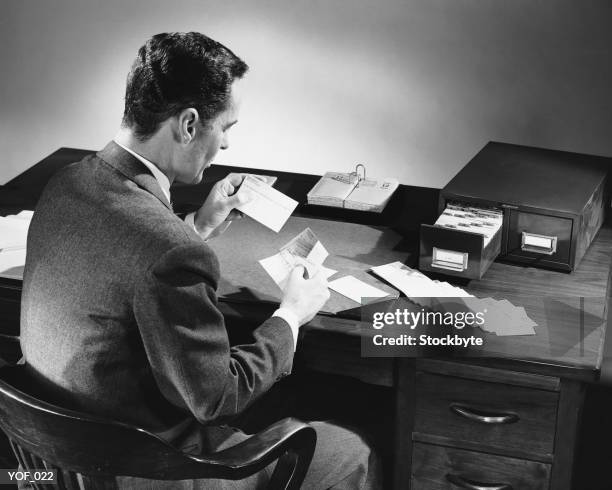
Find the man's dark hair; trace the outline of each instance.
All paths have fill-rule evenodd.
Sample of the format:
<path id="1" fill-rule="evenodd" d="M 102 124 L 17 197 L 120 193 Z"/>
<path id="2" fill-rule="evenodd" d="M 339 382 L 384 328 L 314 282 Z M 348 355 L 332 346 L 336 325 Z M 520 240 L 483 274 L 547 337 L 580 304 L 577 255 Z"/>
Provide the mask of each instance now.
<path id="1" fill-rule="evenodd" d="M 140 48 L 127 79 L 123 125 L 131 128 L 139 139 L 144 141 L 154 134 L 162 122 L 187 108 L 192 107 L 198 111 L 201 121 L 204 125 L 226 108 L 232 85 L 235 79 L 242 77 L 248 69 L 248 65 L 226 47 L 202 34 L 195 32 L 186 33 L 164 33 L 155 35 Z"/>

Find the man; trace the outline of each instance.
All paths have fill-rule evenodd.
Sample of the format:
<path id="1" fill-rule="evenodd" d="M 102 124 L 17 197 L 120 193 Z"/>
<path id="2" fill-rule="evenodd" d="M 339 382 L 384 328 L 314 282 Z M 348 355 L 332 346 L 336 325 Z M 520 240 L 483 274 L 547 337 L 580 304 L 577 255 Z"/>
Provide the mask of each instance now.
<path id="1" fill-rule="evenodd" d="M 198 33 L 156 35 L 140 48 L 127 81 L 123 123 L 118 135 L 102 151 L 58 172 L 49 183 L 38 204 L 29 233 L 22 302 L 21 339 L 26 365 L 48 393 L 69 407 L 133 423 L 155 431 L 185 451 L 206 452 L 233 445 L 248 436 L 226 426 L 290 371 L 299 326 L 312 318 L 329 296 L 325 279 L 320 274 L 305 280 L 302 267 L 293 271 L 277 311 L 254 331 L 250 343 L 230 347 L 222 313 L 217 308 L 216 289 L 220 272 L 216 256 L 205 242 L 223 231 L 236 212 L 231 210 L 251 197 L 239 189 L 244 175 L 232 174 L 216 184 L 200 209 L 182 221 L 171 212 L 170 186 L 173 182 L 198 183 L 219 149 L 227 149 L 229 129 L 237 122 L 240 103 L 240 82 L 248 66 L 224 46 Z M 304 485 L 308 488 L 352 488 L 369 486 L 373 476 L 368 474 L 369 449 L 356 434 L 331 424 L 314 423 L 318 436 L 317 449 Z M 270 474 L 266 470 L 242 483 L 245 489 L 263 485 Z M 194 483 L 196 488 L 222 487 L 230 482 L 203 480 Z M 121 485 L 130 488 L 150 484 L 137 479 L 121 479 Z M 165 488 L 177 488 L 178 483 L 170 482 Z"/>

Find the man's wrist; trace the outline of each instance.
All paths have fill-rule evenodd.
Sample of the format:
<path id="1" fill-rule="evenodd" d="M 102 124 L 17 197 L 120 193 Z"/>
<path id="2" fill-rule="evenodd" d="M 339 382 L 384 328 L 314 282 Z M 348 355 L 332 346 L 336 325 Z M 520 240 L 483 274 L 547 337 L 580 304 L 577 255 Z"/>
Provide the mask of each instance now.
<path id="1" fill-rule="evenodd" d="M 197 227 L 195 220 L 196 211 L 191 213 L 187 214 L 184 220 L 186 224 L 192 227 L 197 234 L 205 241 L 207 240 L 212 230 L 208 227 L 202 230 Z"/>
<path id="2" fill-rule="evenodd" d="M 275 311 L 272 315 L 272 317 L 277 317 L 281 318 L 286 321 L 289 325 L 291 329 L 293 337 L 294 343 L 294 350 L 297 345 L 298 334 L 299 330 L 299 320 L 294 312 L 290 308 L 281 307 Z"/>

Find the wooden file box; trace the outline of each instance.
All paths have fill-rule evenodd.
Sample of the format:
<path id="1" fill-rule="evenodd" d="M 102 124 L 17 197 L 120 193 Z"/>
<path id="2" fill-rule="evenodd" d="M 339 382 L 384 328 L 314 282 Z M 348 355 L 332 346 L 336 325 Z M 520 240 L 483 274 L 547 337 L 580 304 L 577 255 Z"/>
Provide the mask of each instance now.
<path id="1" fill-rule="evenodd" d="M 441 191 L 439 209 L 440 214 L 449 202 L 496 208 L 503 210 L 503 226 L 485 248 L 483 235 L 438 226 L 422 225 L 420 241 L 420 270 L 470 278 L 481 278 L 493 261 L 497 258 L 544 268 L 571 271 L 577 266 L 602 224 L 609 204 L 607 189 L 607 173 L 612 159 L 601 157 L 493 142 L 489 142 Z"/>

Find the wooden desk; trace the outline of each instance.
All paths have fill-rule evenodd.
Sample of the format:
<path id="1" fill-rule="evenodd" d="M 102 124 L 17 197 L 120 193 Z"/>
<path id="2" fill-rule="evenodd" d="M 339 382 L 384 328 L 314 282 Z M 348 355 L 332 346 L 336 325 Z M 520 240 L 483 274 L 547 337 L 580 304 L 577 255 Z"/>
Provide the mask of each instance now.
<path id="1" fill-rule="evenodd" d="M 491 359 L 447 359 L 361 358 L 360 338 L 371 333 L 371 325 L 361 322 L 355 312 L 348 310 L 334 316 L 321 315 L 302 328 L 296 358 L 296 366 L 322 372 L 352 376 L 367 382 L 392 388 L 396 393 L 395 487 L 420 489 L 471 488 L 466 479 L 486 484 L 507 483 L 514 489 L 544 489 L 561 490 L 570 488 L 575 447 L 586 383 L 597 379 L 602 359 L 605 324 L 585 323 L 580 311 L 573 306 L 580 296 L 585 297 L 586 314 L 606 316 L 612 242 L 612 227 L 601 231 L 576 271 L 569 274 L 495 263 L 482 280 L 459 284 L 479 296 L 518 298 L 551 308 L 545 336 L 489 340 L 497 358 Z M 415 265 L 419 222 L 434 222 L 437 203 L 437 190 L 402 186 L 383 216 L 301 205 L 297 215 L 386 226 L 403 237 L 401 251 L 408 265 Z M 32 208 L 44 184 L 54 170 L 88 153 L 79 150 L 61 149 L 0 189 L 0 214 Z M 220 304 L 227 318 L 256 323 L 268 316 L 274 308 L 273 303 L 235 301 L 229 294 Z M 2 280 L 0 284 L 0 317 L 3 327 L 18 333 L 20 281 Z M 317 179 L 313 176 L 254 170 L 279 176 L 278 188 L 301 201 Z M 194 209 L 204 199 L 210 182 L 192 188 L 173 189 L 173 198 L 180 211 Z M 237 168 L 212 167 L 211 182 Z M 504 423 L 482 416 L 511 418 L 514 423 Z M 557 301 L 561 296 L 575 299 Z"/>

